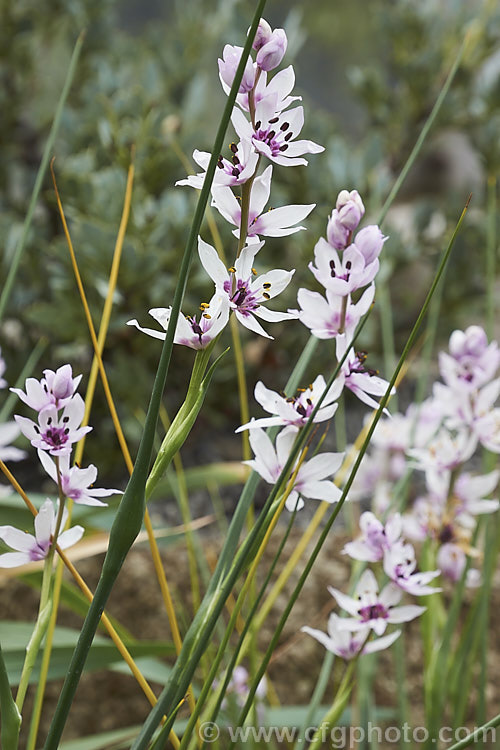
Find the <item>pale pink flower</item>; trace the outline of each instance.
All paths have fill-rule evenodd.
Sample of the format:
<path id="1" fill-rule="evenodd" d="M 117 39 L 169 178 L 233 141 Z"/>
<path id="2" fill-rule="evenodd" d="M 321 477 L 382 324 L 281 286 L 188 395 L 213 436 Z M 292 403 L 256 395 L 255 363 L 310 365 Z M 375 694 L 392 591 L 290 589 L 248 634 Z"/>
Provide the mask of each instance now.
<path id="1" fill-rule="evenodd" d="M 0 526 L 0 539 L 15 552 L 11 552 L 0 555 L 0 568 L 10 568 L 41 560 L 47 556 L 51 545 L 51 537 L 55 531 L 57 511 L 51 500 L 47 499 L 43 504 L 34 520 L 35 536 L 11 526 Z M 65 549 L 79 541 L 83 535 L 84 529 L 80 526 L 75 526 L 59 534 L 57 543 L 61 549 Z M 68 514 L 66 508 L 63 513 L 61 528 L 65 525 Z"/>
<path id="2" fill-rule="evenodd" d="M 122 490 L 112 489 L 98 489 L 93 486 L 97 476 L 97 469 L 93 464 L 84 469 L 74 466 L 70 467 L 69 455 L 65 454 L 59 458 L 59 469 L 62 492 L 68 498 L 79 504 L 93 506 L 105 506 L 107 505 L 96 498 L 105 497 L 116 494 L 122 494 Z M 38 455 L 44 469 L 54 482 L 58 483 L 56 464 L 47 453 L 39 449 Z"/>
<path id="3" fill-rule="evenodd" d="M 71 365 L 67 364 L 59 368 L 55 372 L 48 369 L 44 371 L 44 377 L 39 381 L 34 378 L 27 378 L 25 385 L 26 393 L 19 389 L 15 388 L 9 389 L 18 395 L 19 398 L 31 408 L 37 411 L 42 412 L 47 409 L 59 409 L 66 405 L 71 399 L 75 393 L 81 379 L 81 374 L 73 379 Z"/>
<path id="4" fill-rule="evenodd" d="M 307 626 L 302 627 L 301 631 L 310 635 L 320 642 L 327 650 L 344 659 L 349 660 L 361 653 L 373 653 L 387 648 L 394 643 L 400 635 L 401 631 L 397 630 L 390 634 L 374 640 L 367 641 L 368 636 L 371 628 L 367 627 L 356 632 L 349 632 L 341 627 L 341 618 L 333 612 L 328 619 L 327 633 Z"/>
<path id="5" fill-rule="evenodd" d="M 258 67 L 262 70 L 266 71 L 270 71 L 276 68 L 282 61 L 287 49 L 287 38 L 284 29 L 275 29 L 270 36 L 268 36 L 266 41 L 257 48 L 256 62 Z"/>
<path id="6" fill-rule="evenodd" d="M 340 255 L 324 238 L 320 238 L 316 244 L 314 250 L 315 265 L 311 262 L 308 267 L 319 283 L 336 294 L 345 296 L 370 284 L 378 272 L 379 266 L 378 257 L 368 264 L 362 253 L 353 242 Z"/>
<path id="7" fill-rule="evenodd" d="M 302 497 L 334 503 L 339 501 L 342 493 L 340 489 L 332 482 L 325 479 L 331 476 L 340 468 L 344 453 L 324 453 L 315 456 L 301 464 L 294 482 L 293 488 L 286 501 L 286 507 L 289 511 L 300 510 L 305 506 Z M 244 462 L 255 471 L 270 484 L 275 484 L 287 461 L 296 438 L 298 430 L 294 427 L 287 427 L 277 435 L 275 446 L 264 430 L 257 428 L 250 430 L 250 444 L 254 453 L 254 459 Z"/>
<path id="8" fill-rule="evenodd" d="M 246 231 L 249 242 L 258 241 L 260 235 L 276 237 L 289 235 L 306 228 L 302 226 L 293 226 L 307 217 L 314 208 L 316 204 L 300 205 L 292 205 L 271 209 L 264 213 L 264 209 L 269 199 L 273 166 L 269 165 L 260 176 L 255 179 L 250 196 L 248 222 Z M 237 227 L 233 232 L 236 237 L 240 237 L 241 211 L 241 205 L 229 186 L 213 186 L 212 191 L 212 204 L 227 221 Z"/>
<path id="9" fill-rule="evenodd" d="M 300 428 L 306 424 L 316 404 L 326 390 L 326 383 L 322 375 L 318 375 L 314 382 L 304 389 L 300 389 L 297 396 L 288 397 L 267 389 L 260 380 L 255 387 L 254 397 L 262 407 L 273 416 L 253 420 L 237 429 L 236 432 L 260 427 L 293 425 Z M 338 404 L 333 402 L 338 400 L 343 388 L 343 378 L 337 378 L 327 392 L 313 422 L 321 422 L 331 419 L 337 410 Z"/>
<path id="10" fill-rule="evenodd" d="M 355 394 L 361 401 L 375 409 L 380 405 L 371 396 L 381 396 L 385 394 L 389 385 L 388 381 L 378 377 L 377 371 L 365 367 L 365 362 L 367 356 L 365 352 L 356 352 L 350 347 L 341 369 L 344 376 L 344 380 L 345 386 Z M 336 349 L 337 361 L 341 361 L 349 345 L 346 334 L 336 336 Z M 396 392 L 394 386 L 391 391 L 391 395 Z M 389 414 L 388 410 L 384 408 L 384 413 Z"/>
<path id="11" fill-rule="evenodd" d="M 309 140 L 295 140 L 302 129 L 304 122 L 304 109 L 300 106 L 286 112 L 277 113 L 277 108 L 280 97 L 276 95 L 269 95 L 256 103 L 255 114 L 255 127 L 248 121 L 241 110 L 234 108 L 232 116 L 232 122 L 239 138 L 251 142 L 255 150 L 272 161 L 283 166 L 307 165 L 307 160 L 301 157 L 305 153 L 321 153 L 325 148 Z"/>
<path id="12" fill-rule="evenodd" d="M 361 561 L 376 562 L 382 560 L 386 551 L 390 550 L 400 539 L 402 531 L 402 520 L 399 512 L 390 516 L 385 525 L 370 511 L 366 511 L 361 515 L 359 523 L 361 536 L 355 540 L 344 545 L 343 552 L 353 558 Z"/>
<path id="13" fill-rule="evenodd" d="M 237 144 L 231 144 L 232 156 L 230 160 L 219 156 L 212 186 L 225 185 L 234 186 L 243 184 L 254 175 L 258 164 L 259 156 L 254 150 L 249 142 L 244 141 Z M 186 185 L 200 190 L 203 186 L 211 155 L 211 153 L 195 150 L 192 155 L 194 160 L 204 171 L 195 175 L 191 175 L 175 183 L 176 187 Z"/>
<path id="14" fill-rule="evenodd" d="M 75 394 L 65 405 L 61 415 L 58 415 L 58 410 L 54 407 L 46 407 L 39 414 L 38 424 L 27 418 L 18 415 L 14 417 L 22 432 L 31 442 L 34 447 L 49 451 L 53 455 L 59 456 L 71 452 L 73 443 L 77 442 L 92 429 L 90 426 L 80 427 L 84 415 L 85 407 L 84 401 L 79 394 Z"/>
<path id="15" fill-rule="evenodd" d="M 280 113 L 289 107 L 293 102 L 301 100 L 301 96 L 292 96 L 291 93 L 295 84 L 295 73 L 291 65 L 277 73 L 268 82 L 267 71 L 262 71 L 253 91 L 254 101 L 255 105 L 267 98 L 272 98 L 275 114 Z M 244 111 L 249 112 L 248 93 L 242 93 L 237 95 L 237 103 Z M 230 88 L 223 84 L 224 90 L 228 95 Z"/>
<path id="16" fill-rule="evenodd" d="M 451 579 L 452 581 L 457 582 L 461 577 L 465 568 L 466 562 L 466 555 L 462 548 L 456 544 L 452 543 L 446 543 L 441 546 L 437 555 L 437 563 L 443 575 Z"/>
<path id="17" fill-rule="evenodd" d="M 412 595 L 417 596 L 427 595 L 441 591 L 441 589 L 427 585 L 440 574 L 440 570 L 421 572 L 415 572 L 416 564 L 414 547 L 410 544 L 400 541 L 386 549 L 384 553 L 383 564 L 384 570 L 387 575 L 398 587 Z"/>
<path id="18" fill-rule="evenodd" d="M 215 283 L 217 291 L 228 299 L 229 306 L 234 312 L 239 322 L 252 331 L 268 338 L 272 338 L 262 327 L 255 316 L 269 322 L 276 322 L 293 319 L 295 315 L 285 312 L 280 312 L 268 309 L 264 306 L 268 301 L 282 292 L 291 281 L 294 271 L 287 271 L 279 269 L 272 270 L 259 276 L 254 275 L 253 266 L 254 260 L 263 243 L 253 243 L 244 247 L 234 265 L 231 269 L 226 269 L 214 248 L 199 238 L 198 250 L 201 262 L 205 270 Z"/>
<path id="19" fill-rule="evenodd" d="M 185 316 L 180 314 L 177 323 L 174 338 L 174 343 L 187 346 L 196 350 L 204 349 L 218 336 L 228 322 L 229 316 L 229 304 L 226 296 L 216 292 L 209 303 L 204 303 L 201 308 L 201 313 L 197 322 L 196 316 Z M 171 313 L 171 308 L 152 308 L 149 313 L 162 327 L 164 331 L 142 327 L 136 319 L 127 321 L 127 325 L 133 326 L 150 336 L 161 340 L 165 339 Z"/>
<path id="20" fill-rule="evenodd" d="M 298 291 L 297 299 L 301 309 L 297 311 L 299 320 L 310 329 L 312 334 L 320 339 L 336 338 L 343 319 L 344 331 L 350 340 L 362 316 L 369 310 L 374 298 L 375 287 L 372 283 L 363 293 L 357 303 L 352 303 L 350 295 L 347 295 L 347 303 L 344 311 L 343 305 L 346 298 L 333 292 L 326 288 L 326 299 L 321 294 L 303 288 Z"/>
<path id="21" fill-rule="evenodd" d="M 395 606 L 400 602 L 403 591 L 392 583 L 387 584 L 379 594 L 375 576 L 371 570 L 367 569 L 362 574 L 356 587 L 353 598 L 332 587 L 328 589 L 341 608 L 348 612 L 353 617 L 340 619 L 338 625 L 341 630 L 362 631 L 367 627 L 372 628 L 377 635 L 383 635 L 388 624 L 396 624 L 412 620 L 424 612 L 426 608 L 415 605 Z"/>
<path id="22" fill-rule="evenodd" d="M 231 87 L 241 58 L 243 47 L 226 44 L 223 50 L 223 57 L 218 59 L 219 73 L 221 79 L 227 86 Z M 256 69 L 255 64 L 249 56 L 244 69 L 243 77 L 238 90 L 241 94 L 249 91 L 254 87 Z"/>

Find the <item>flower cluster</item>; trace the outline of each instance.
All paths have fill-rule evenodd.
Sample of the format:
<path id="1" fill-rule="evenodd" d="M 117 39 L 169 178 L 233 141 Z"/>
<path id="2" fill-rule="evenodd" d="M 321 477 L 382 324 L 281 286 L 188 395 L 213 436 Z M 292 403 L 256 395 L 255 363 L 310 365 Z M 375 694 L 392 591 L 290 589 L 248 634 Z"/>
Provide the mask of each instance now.
<path id="1" fill-rule="evenodd" d="M 393 503 L 393 486 L 411 468 L 424 472 L 425 485 L 401 520 L 406 537 L 415 542 L 431 540 L 437 564 L 443 575 L 455 582 L 463 575 L 468 557 L 478 560 L 480 552 L 471 545 L 477 516 L 494 512 L 499 508 L 498 500 L 489 498 L 499 483 L 500 470 L 481 475 L 468 470 L 467 464 L 480 446 L 496 453 L 500 452 L 500 409 L 496 404 L 500 390 L 500 378 L 496 377 L 500 363 L 500 352 L 496 342 L 489 343 L 483 328 L 471 326 L 464 331 L 455 330 L 450 337 L 449 351 L 439 354 L 440 373 L 443 381 L 434 383 L 432 396 L 419 406 L 411 405 L 405 414 L 396 414 L 390 419 L 381 421 L 374 432 L 370 454 L 362 462 L 360 472 L 353 487 L 354 497 L 372 497 L 375 513 L 389 513 Z M 467 584 L 477 585 L 480 575 L 479 570 L 471 569 L 467 575 Z"/>
<path id="2" fill-rule="evenodd" d="M 268 302 L 282 292 L 291 281 L 294 271 L 275 269 L 259 275 L 255 270 L 256 257 L 264 245 L 263 237 L 287 236 L 305 228 L 300 224 L 314 208 L 314 204 L 283 206 L 265 210 L 270 198 L 273 165 L 269 164 L 260 171 L 263 159 L 287 167 L 307 164 L 304 154 L 322 152 L 324 148 L 309 140 L 298 138 L 304 123 L 303 106 L 293 106 L 300 97 L 290 95 L 296 80 L 292 66 L 271 75 L 280 64 L 286 52 L 287 38 L 283 29 L 273 29 L 262 18 L 253 45 L 256 59 L 248 58 L 231 119 L 238 140 L 230 144 L 228 156 L 219 155 L 214 179 L 211 187 L 212 205 L 233 228 L 233 234 L 239 239 L 236 256 L 231 266 L 227 267 L 213 247 L 200 238 L 198 248 L 201 264 L 214 283 L 214 293 L 210 301 L 200 305 L 200 317 L 180 315 L 173 341 L 197 349 L 204 349 L 219 335 L 233 312 L 242 325 L 261 336 L 272 338 L 262 326 L 260 320 L 271 323 L 297 318 L 296 313 L 269 309 Z M 240 46 L 225 45 L 219 64 L 219 75 L 225 94 L 229 93 L 243 50 Z M 164 330 L 144 328 L 134 318 L 129 324 L 154 337 L 164 339 L 171 312 L 171 308 L 155 308 L 149 312 Z M 199 189 L 203 186 L 211 154 L 195 149 L 193 158 L 203 171 L 175 183 Z"/>
<path id="3" fill-rule="evenodd" d="M 402 538 L 403 523 L 400 514 L 392 515 L 384 526 L 371 512 L 364 512 L 360 519 L 361 534 L 359 538 L 345 545 L 344 552 L 354 559 L 374 563 L 382 562 L 384 572 L 390 580 L 380 592 L 374 572 L 370 568 L 364 571 L 351 597 L 330 586 L 329 591 L 343 610 L 350 616 L 342 617 L 332 613 L 328 623 L 328 633 L 306 626 L 301 629 L 314 637 L 333 653 L 347 660 L 356 657 L 361 653 L 370 653 L 387 648 L 400 636 L 400 629 L 384 636 L 388 625 L 406 622 L 416 618 L 425 611 L 425 607 L 413 604 L 398 606 L 405 592 L 414 596 L 420 596 L 435 593 L 442 590 L 428 585 L 441 571 L 415 572 L 416 562 L 414 548 Z M 372 633 L 379 637 L 370 641 Z"/>
<path id="4" fill-rule="evenodd" d="M 67 513 L 62 504 L 68 498 L 79 504 L 99 506 L 106 505 L 99 498 L 117 494 L 120 490 L 94 488 L 93 484 L 97 477 L 97 468 L 92 465 L 84 469 L 70 464 L 71 453 L 74 445 L 93 428 L 81 425 L 85 408 L 82 398 L 76 391 L 82 376 L 73 378 L 71 365 L 64 365 L 56 371 L 45 370 L 43 379 L 27 378 L 24 391 L 16 388 L 10 388 L 26 404 L 37 413 L 36 421 L 22 416 L 14 415 L 18 427 L 36 449 L 43 468 L 58 487 L 59 497 L 56 510 L 50 498 L 44 503 L 35 519 L 35 537 L 10 526 L 0 526 L 0 539 L 17 552 L 0 555 L 0 567 L 10 567 L 45 558 L 49 551 L 53 537 L 57 535 L 57 543 L 63 548 L 70 546 L 80 539 L 84 531 L 82 527 L 77 526 L 58 534 L 67 517 Z"/>

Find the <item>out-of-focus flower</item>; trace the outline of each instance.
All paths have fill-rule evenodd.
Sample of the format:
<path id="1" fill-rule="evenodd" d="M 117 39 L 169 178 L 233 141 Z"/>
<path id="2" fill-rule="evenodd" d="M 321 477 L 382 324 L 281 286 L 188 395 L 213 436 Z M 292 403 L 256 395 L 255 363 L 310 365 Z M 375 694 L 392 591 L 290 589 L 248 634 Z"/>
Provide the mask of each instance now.
<path id="1" fill-rule="evenodd" d="M 1 347 L 0 350 L 0 388 L 4 388 L 7 386 L 7 382 L 3 377 L 4 374 L 6 369 L 6 364 L 1 354 Z"/>
<path id="2" fill-rule="evenodd" d="M 483 386 L 491 380 L 500 366 L 500 351 L 496 341 L 489 344 L 485 331 L 479 326 L 474 325 L 469 327 L 464 331 L 456 330 L 451 334 L 449 345 L 449 354 L 441 352 L 439 356 L 440 371 L 444 381 L 450 386 L 474 390 Z"/>
<path id="3" fill-rule="evenodd" d="M 84 414 L 85 407 L 84 402 L 79 394 L 75 394 L 66 404 L 60 416 L 55 407 L 47 407 L 40 412 L 38 424 L 28 418 L 16 415 L 14 417 L 22 432 L 31 442 L 34 447 L 49 451 L 53 455 L 58 456 L 71 453 L 73 443 L 77 442 L 92 429 L 90 426 L 80 427 Z"/>
<path id="4" fill-rule="evenodd" d="M 7 546 L 16 551 L 0 555 L 0 567 L 5 568 L 15 567 L 43 559 L 47 556 L 51 545 L 51 537 L 55 531 L 57 512 L 51 500 L 47 499 L 43 504 L 34 520 L 35 536 L 11 526 L 0 526 L 0 538 Z M 61 549 L 65 549 L 79 541 L 83 535 L 84 529 L 80 526 L 75 526 L 59 534 L 57 543 Z M 61 528 L 63 528 L 67 519 L 68 512 L 64 509 Z"/>
<path id="5" fill-rule="evenodd" d="M 425 447 L 408 449 L 407 455 L 414 459 L 414 467 L 423 470 L 434 470 L 440 472 L 457 468 L 472 456 L 477 445 L 477 437 L 464 428 L 454 434 L 443 428 L 437 434 Z"/>
<path id="6" fill-rule="evenodd" d="M 442 589 L 429 586 L 428 584 L 440 574 L 439 570 L 414 573 L 417 563 L 415 557 L 415 552 L 412 544 L 405 544 L 400 541 L 389 548 L 385 550 L 383 567 L 385 572 L 392 581 L 403 590 L 415 596 L 421 596 L 439 592 Z"/>
<path id="7" fill-rule="evenodd" d="M 289 511 L 300 510 L 305 506 L 302 497 L 326 501 L 330 503 L 338 502 L 342 491 L 331 481 L 324 481 L 339 469 L 344 454 L 338 453 L 324 453 L 315 456 L 309 460 L 302 463 L 297 473 L 292 490 L 286 501 L 286 506 Z M 275 484 L 288 459 L 297 435 L 297 429 L 293 427 L 287 427 L 278 434 L 275 447 L 267 434 L 260 427 L 250 430 L 250 444 L 254 453 L 254 459 L 244 462 L 271 484 Z"/>
<path id="8" fill-rule="evenodd" d="M 229 316 L 229 305 L 227 296 L 216 292 L 209 303 L 203 303 L 201 307 L 201 313 L 197 322 L 196 316 L 187 316 L 179 315 L 174 338 L 174 343 L 187 346 L 197 350 L 203 349 L 216 338 L 228 322 Z M 171 313 L 171 307 L 167 308 L 152 308 L 149 313 L 162 327 L 164 331 L 141 327 L 136 319 L 127 321 L 127 325 L 131 325 L 150 336 L 161 340 L 165 339 Z"/>
<path id="9" fill-rule="evenodd" d="M 355 632 L 360 631 L 367 627 L 372 628 L 377 635 L 382 635 L 385 631 L 388 624 L 410 621 L 424 612 L 426 608 L 415 605 L 395 606 L 400 602 L 403 591 L 392 583 L 387 584 L 379 594 L 376 579 L 372 571 L 368 569 L 363 572 L 354 592 L 354 597 L 351 597 L 330 586 L 329 591 L 336 600 L 340 607 L 353 616 L 349 618 L 341 618 L 338 624 L 339 628 Z"/>
<path id="10" fill-rule="evenodd" d="M 387 648 L 392 645 L 399 636 L 401 631 L 397 630 L 392 633 L 377 639 L 366 642 L 371 628 L 366 627 L 355 632 L 350 632 L 344 629 L 340 626 L 341 618 L 333 612 L 328 619 L 328 633 L 306 626 L 302 627 L 301 631 L 310 635 L 320 642 L 325 648 L 341 658 L 349 660 L 358 655 L 362 649 L 363 654 L 376 652 Z"/>
<path id="11" fill-rule="evenodd" d="M 314 382 L 304 389 L 299 389 L 297 396 L 288 397 L 267 389 L 261 381 L 256 384 L 254 394 L 256 399 L 265 410 L 275 416 L 256 419 L 238 428 L 236 432 L 259 427 L 292 425 L 299 428 L 305 425 L 316 404 L 327 388 L 323 375 L 318 375 Z M 314 419 L 315 422 L 321 422 L 332 418 L 338 406 L 335 402 L 340 396 L 343 386 L 343 378 L 337 378 L 325 396 L 319 409 Z"/>
<path id="12" fill-rule="evenodd" d="M 463 549 L 458 545 L 450 542 L 442 545 L 438 550 L 437 559 L 437 563 L 443 575 L 456 582 L 460 579 L 465 568 L 466 562 L 466 555 Z"/>
<path id="13" fill-rule="evenodd" d="M 19 461 L 26 457 L 26 453 L 23 451 L 11 445 L 11 442 L 17 438 L 20 433 L 20 429 L 15 422 L 7 422 L 9 423 L 0 424 L 0 460 L 4 461 Z"/>
<path id="14" fill-rule="evenodd" d="M 276 269 L 255 277 L 253 268 L 254 258 L 264 243 L 253 243 L 243 248 L 233 267 L 228 270 L 223 264 L 214 248 L 199 238 L 198 250 L 201 262 L 206 271 L 215 283 L 218 292 L 227 297 L 230 308 L 234 311 L 239 322 L 252 331 L 268 338 L 272 338 L 262 327 L 255 317 L 256 316 L 269 322 L 276 322 L 293 319 L 295 315 L 285 312 L 280 312 L 268 309 L 264 306 L 268 301 L 282 292 L 290 282 L 294 272 Z"/>
<path id="15" fill-rule="evenodd" d="M 393 514 L 387 521 L 385 525 L 370 511 L 366 511 L 360 517 L 359 524 L 361 532 L 361 536 L 357 539 L 346 544 L 343 549 L 343 553 L 347 554 L 351 557 L 358 560 L 372 562 L 380 561 L 384 557 L 384 553 L 399 541 L 402 533 L 402 520 L 399 513 Z"/>
<path id="16" fill-rule="evenodd" d="M 59 468 L 62 492 L 67 497 L 79 504 L 94 506 L 103 506 L 107 505 L 96 498 L 105 497 L 116 494 L 122 494 L 122 490 L 112 489 L 102 489 L 94 488 L 94 483 L 97 477 L 97 469 L 93 464 L 83 470 L 76 466 L 70 467 L 69 460 L 69 455 L 65 454 L 60 457 L 59 462 Z M 46 452 L 38 449 L 38 455 L 44 469 L 54 482 L 58 483 L 57 470 L 55 463 Z"/>

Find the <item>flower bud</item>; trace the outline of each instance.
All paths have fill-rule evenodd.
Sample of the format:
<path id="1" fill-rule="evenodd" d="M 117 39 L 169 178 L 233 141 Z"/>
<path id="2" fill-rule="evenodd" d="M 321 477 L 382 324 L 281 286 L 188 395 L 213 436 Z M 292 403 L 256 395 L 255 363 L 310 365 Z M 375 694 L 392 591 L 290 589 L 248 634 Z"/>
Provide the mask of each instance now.
<path id="1" fill-rule="evenodd" d="M 270 71 L 277 67 L 281 62 L 285 54 L 287 47 L 287 38 L 284 29 L 275 29 L 270 38 L 259 50 L 256 57 L 257 65 L 263 70 Z"/>
<path id="2" fill-rule="evenodd" d="M 486 333 L 480 326 L 474 325 L 468 327 L 465 331 L 455 330 L 451 335 L 449 345 L 450 354 L 457 359 L 467 356 L 479 357 L 484 353 L 488 346 L 488 341 Z"/>
<path id="3" fill-rule="evenodd" d="M 262 18 L 261 17 L 253 43 L 253 49 L 258 50 L 268 42 L 271 38 L 273 32 L 269 23 Z"/>
<path id="4" fill-rule="evenodd" d="M 71 365 L 67 364 L 57 369 L 55 373 L 50 370 L 44 370 L 45 379 L 48 389 L 54 396 L 56 400 L 64 399 L 72 397 L 77 386 L 73 378 Z"/>
<path id="5" fill-rule="evenodd" d="M 365 211 L 364 205 L 360 196 L 357 190 L 348 191 L 346 190 L 341 190 L 337 198 L 336 207 L 338 211 L 348 203 L 354 203 L 359 208 L 361 218 L 364 215 Z"/>
<path id="6" fill-rule="evenodd" d="M 371 225 L 364 228 L 357 233 L 354 243 L 356 247 L 362 254 L 367 265 L 374 261 L 379 255 L 386 239 L 377 225 Z"/>
<path id="7" fill-rule="evenodd" d="M 329 244 L 333 246 L 337 250 L 343 250 L 347 245 L 349 240 L 350 230 L 341 223 L 338 210 L 334 209 L 329 219 L 327 226 L 327 239 Z"/>
<path id="8" fill-rule="evenodd" d="M 243 48 L 238 46 L 229 45 L 225 45 L 222 59 L 218 58 L 219 73 L 222 80 L 227 86 L 232 86 L 237 69 L 240 61 Z M 239 93 L 247 93 L 252 90 L 255 82 L 255 69 L 252 59 L 249 57 L 246 64 L 242 80 L 239 89 Z"/>

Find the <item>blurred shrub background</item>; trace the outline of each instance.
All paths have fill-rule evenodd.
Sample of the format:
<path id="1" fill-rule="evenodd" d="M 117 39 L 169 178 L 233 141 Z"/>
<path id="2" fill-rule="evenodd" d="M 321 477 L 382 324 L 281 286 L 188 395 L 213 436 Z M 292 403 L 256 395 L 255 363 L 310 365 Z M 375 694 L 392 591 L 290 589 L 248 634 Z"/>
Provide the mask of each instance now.
<path id="1" fill-rule="evenodd" d="M 138 442 L 142 412 L 146 409 L 159 353 L 159 343 L 124 325 L 132 316 L 149 325 L 147 309 L 171 304 L 178 265 L 196 200 L 195 191 L 173 186 L 186 173 L 178 152 L 190 159 L 194 148 L 210 150 L 224 100 L 217 74 L 217 59 L 225 43 L 242 44 L 254 4 L 240 0 L 124 0 L 56 0 L 50 3 L 4 1 L 0 26 L 1 128 L 0 212 L 1 278 L 5 277 L 21 229 L 40 159 L 77 35 L 84 27 L 88 32 L 54 151 L 59 188 L 96 326 L 101 314 L 122 207 L 131 146 L 136 147 L 136 178 L 113 316 L 104 358 L 119 414 L 133 449 Z M 500 8 L 496 0 L 355 0 L 343 5 L 324 0 L 270 0 L 265 14 L 272 25 L 285 26 L 290 40 L 285 64 L 293 63 L 306 110 L 305 136 L 326 146 L 325 154 L 311 157 L 309 168 L 276 169 L 271 204 L 318 203 L 304 233 L 268 241 L 259 267 L 297 268 L 293 288 L 282 303 L 294 307 L 297 287 L 317 288 L 306 266 L 341 188 L 357 188 L 365 200 L 368 222 L 374 220 L 419 134 L 468 29 L 471 41 L 450 93 L 423 151 L 383 226 L 390 239 L 384 249 L 382 276 L 390 291 L 398 352 L 428 289 L 438 258 L 470 192 L 474 195 L 466 225 L 459 237 L 447 276 L 439 332 L 444 343 L 453 329 L 482 321 L 484 311 L 487 184 L 492 185 L 500 163 Z M 0 337 L 12 384 L 37 341 L 44 336 L 48 342 L 36 372 L 70 361 L 86 382 L 92 351 L 50 180 L 47 176 Z M 200 440 L 189 441 L 187 464 L 239 457 L 240 443 L 231 436 L 239 421 L 233 362 L 229 355 L 219 369 L 196 428 Z M 260 377 L 272 388 L 281 389 L 309 332 L 299 323 L 273 326 L 274 343 L 243 333 L 250 391 Z M 96 428 L 87 453 L 108 479 L 124 477 L 125 472 L 100 386 L 91 422 Z M 169 377 L 165 407 L 172 414 L 183 398 L 192 353 L 177 346 Z M 211 293 L 211 283 L 195 258 L 183 312 L 192 313 Z M 370 351 L 370 366 L 383 366 L 380 326 L 376 312 L 363 333 L 362 347 Z M 331 347 L 322 345 L 310 376 L 330 369 Z M 230 256 L 235 242 L 221 220 L 219 224 Z"/>

